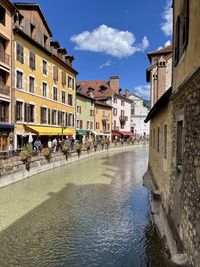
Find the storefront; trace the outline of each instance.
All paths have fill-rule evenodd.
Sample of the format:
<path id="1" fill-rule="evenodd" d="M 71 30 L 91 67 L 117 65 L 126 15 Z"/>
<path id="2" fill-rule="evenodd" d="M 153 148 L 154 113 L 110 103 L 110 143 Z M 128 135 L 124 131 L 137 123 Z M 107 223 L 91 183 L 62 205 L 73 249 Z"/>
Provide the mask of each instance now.
<path id="1" fill-rule="evenodd" d="M 0 124 L 0 151 L 7 151 L 13 148 L 13 137 L 14 125 L 12 124 Z"/>

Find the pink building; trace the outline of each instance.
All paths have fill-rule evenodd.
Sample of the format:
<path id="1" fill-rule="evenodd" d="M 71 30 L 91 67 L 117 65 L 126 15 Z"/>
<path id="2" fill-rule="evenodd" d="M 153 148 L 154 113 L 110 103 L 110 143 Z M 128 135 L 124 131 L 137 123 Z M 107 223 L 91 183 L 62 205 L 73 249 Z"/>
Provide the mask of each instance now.
<path id="1" fill-rule="evenodd" d="M 128 137 L 132 135 L 131 130 L 131 106 L 132 100 L 129 99 L 129 94 L 128 90 L 125 90 L 125 94 L 123 95 L 119 86 L 119 76 L 112 76 L 109 81 L 101 80 L 86 80 L 78 82 L 84 93 L 92 92 L 96 100 L 105 102 L 113 107 L 112 114 L 112 138 L 121 137 Z"/>

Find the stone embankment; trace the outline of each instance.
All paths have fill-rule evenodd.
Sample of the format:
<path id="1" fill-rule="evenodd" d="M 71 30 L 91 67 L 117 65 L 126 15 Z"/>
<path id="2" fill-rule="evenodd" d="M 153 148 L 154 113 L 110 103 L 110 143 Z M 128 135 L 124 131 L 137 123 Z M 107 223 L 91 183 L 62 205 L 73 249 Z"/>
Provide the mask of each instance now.
<path id="1" fill-rule="evenodd" d="M 131 149 L 135 147 L 147 144 L 149 143 L 146 141 L 140 141 L 133 144 L 123 144 L 123 146 L 120 144 L 110 144 L 109 149 L 102 149 L 99 147 L 95 152 L 93 148 L 89 152 L 85 149 L 81 151 L 80 158 L 76 151 L 71 151 L 67 159 L 65 155 L 61 152 L 57 152 L 52 154 L 52 155 L 49 161 L 43 156 L 38 156 L 32 157 L 29 166 L 28 171 L 26 164 L 22 162 L 19 158 L 10 162 L 6 162 L 1 161 L 0 166 L 0 188 L 19 181 L 42 172 L 67 164 L 69 164 L 76 161 L 85 159 L 102 153 L 106 153 L 108 151 L 121 151 Z"/>

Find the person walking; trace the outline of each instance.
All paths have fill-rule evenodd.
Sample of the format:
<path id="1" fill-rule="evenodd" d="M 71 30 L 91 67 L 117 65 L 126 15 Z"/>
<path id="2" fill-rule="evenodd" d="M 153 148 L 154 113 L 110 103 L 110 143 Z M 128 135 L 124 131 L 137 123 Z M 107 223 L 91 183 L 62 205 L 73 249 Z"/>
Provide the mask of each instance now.
<path id="1" fill-rule="evenodd" d="M 40 153 L 41 149 L 41 142 L 39 138 L 38 136 L 34 143 L 34 147 L 36 148 L 37 155 Z"/>
<path id="2" fill-rule="evenodd" d="M 50 150 L 51 152 L 52 150 L 52 142 L 50 138 L 48 142 L 48 147 Z"/>
<path id="3" fill-rule="evenodd" d="M 53 145 L 53 151 L 56 152 L 57 148 L 57 140 L 58 139 L 54 138 L 52 143 Z"/>

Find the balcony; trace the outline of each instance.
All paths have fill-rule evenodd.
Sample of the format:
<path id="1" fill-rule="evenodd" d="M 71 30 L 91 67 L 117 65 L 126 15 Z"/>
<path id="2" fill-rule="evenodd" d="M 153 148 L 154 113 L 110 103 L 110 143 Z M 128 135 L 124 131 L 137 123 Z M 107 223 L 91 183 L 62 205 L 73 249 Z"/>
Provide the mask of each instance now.
<path id="1" fill-rule="evenodd" d="M 5 96 L 10 96 L 10 86 L 8 86 L 2 83 L 0 83 L 0 94 L 7 95 Z"/>
<path id="2" fill-rule="evenodd" d="M 9 55 L 5 53 L 5 51 L 0 49 L 0 61 L 6 63 L 8 65 L 10 65 L 10 56 Z"/>
<path id="3" fill-rule="evenodd" d="M 120 116 L 119 118 L 120 122 L 126 122 L 128 120 L 128 116 Z"/>

